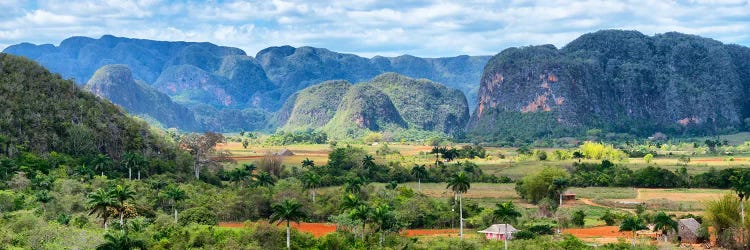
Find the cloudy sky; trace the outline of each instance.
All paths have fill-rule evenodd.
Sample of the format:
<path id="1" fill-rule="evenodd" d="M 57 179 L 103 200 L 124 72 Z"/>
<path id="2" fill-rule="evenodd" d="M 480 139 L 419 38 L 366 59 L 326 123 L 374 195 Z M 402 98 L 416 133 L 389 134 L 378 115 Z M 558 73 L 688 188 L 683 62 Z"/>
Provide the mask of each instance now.
<path id="1" fill-rule="evenodd" d="M 710 37 L 726 43 L 750 44 L 750 0 L 663 1 L 659 0 L 596 0 L 582 1 L 560 0 L 529 1 L 517 0 L 502 1 L 486 0 L 446 1 L 408 0 L 386 1 L 364 0 L 271 0 L 249 1 L 86 0 L 71 1 L 49 0 L 30 1 L 16 0 L 0 0 L 0 50 L 10 45 L 22 42 L 59 44 L 61 40 L 71 36 L 99 37 L 105 34 L 119 36 L 161 40 L 205 41 L 217 44 L 242 48 L 251 55 L 266 47 L 283 45 L 323 47 L 340 52 L 348 52 L 365 56 L 383 55 L 388 56 L 407 54 L 429 57 L 494 54 L 507 47 L 540 44 L 553 44 L 560 47 L 582 34 L 602 29 L 621 29 L 638 30 L 648 35 L 676 31 Z"/>

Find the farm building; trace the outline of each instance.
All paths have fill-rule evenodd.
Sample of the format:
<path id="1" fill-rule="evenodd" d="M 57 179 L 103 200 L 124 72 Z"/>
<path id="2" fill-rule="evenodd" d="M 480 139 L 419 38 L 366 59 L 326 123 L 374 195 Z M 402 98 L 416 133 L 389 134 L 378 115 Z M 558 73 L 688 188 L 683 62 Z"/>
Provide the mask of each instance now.
<path id="1" fill-rule="evenodd" d="M 505 240 L 505 235 L 507 234 L 509 240 L 513 239 L 512 234 L 519 231 L 509 224 L 494 224 L 487 228 L 477 232 L 485 234 L 486 239 L 499 240 Z"/>
<path id="2" fill-rule="evenodd" d="M 291 156 L 295 155 L 291 150 L 287 149 L 283 149 L 277 153 L 275 153 L 276 155 L 281 156 Z"/>
<path id="3" fill-rule="evenodd" d="M 678 222 L 678 239 L 683 243 L 692 243 L 690 244 L 698 243 L 698 231 L 701 226 L 700 223 L 693 218 L 688 218 L 684 219 L 680 219 Z"/>
<path id="4" fill-rule="evenodd" d="M 567 191 L 562 194 L 562 199 L 563 201 L 574 200 L 576 199 L 576 194 L 568 191 Z"/>

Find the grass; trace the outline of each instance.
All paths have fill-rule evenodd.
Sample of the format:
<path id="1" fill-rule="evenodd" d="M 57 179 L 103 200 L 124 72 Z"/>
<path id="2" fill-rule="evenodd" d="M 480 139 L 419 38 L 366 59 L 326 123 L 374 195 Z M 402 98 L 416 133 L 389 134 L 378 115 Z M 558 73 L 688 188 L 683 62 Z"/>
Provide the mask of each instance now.
<path id="1" fill-rule="evenodd" d="M 573 193 L 579 198 L 596 199 L 635 199 L 638 193 L 635 188 L 623 187 L 590 187 L 582 188 L 574 187 L 567 190 Z"/>

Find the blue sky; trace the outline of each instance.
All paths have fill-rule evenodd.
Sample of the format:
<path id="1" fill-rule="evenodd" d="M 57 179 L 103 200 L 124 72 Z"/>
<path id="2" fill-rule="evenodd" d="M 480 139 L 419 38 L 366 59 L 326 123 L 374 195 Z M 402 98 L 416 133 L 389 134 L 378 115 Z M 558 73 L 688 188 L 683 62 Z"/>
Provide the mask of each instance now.
<path id="1" fill-rule="evenodd" d="M 205 41 L 217 44 L 242 48 L 251 56 L 266 47 L 284 45 L 324 47 L 337 52 L 347 52 L 369 57 L 376 55 L 391 56 L 405 54 L 428 57 L 464 55 L 491 55 L 509 47 L 542 44 L 553 44 L 560 47 L 582 34 L 602 29 L 619 29 L 638 30 L 648 35 L 673 31 L 695 34 L 716 39 L 723 42 L 750 45 L 750 0 L 660 1 L 601 0 L 571 1 L 562 0 L 534 1 L 513 0 L 507 1 L 480 0 L 452 1 L 402 0 L 394 1 L 350 0 L 282 0 L 238 1 L 84 0 L 75 1 L 41 0 L 37 1 L 1 0 L 0 8 L 0 50 L 10 45 L 23 42 L 59 44 L 61 40 L 71 36 L 88 36 L 97 38 L 104 34 L 158 40 Z"/>

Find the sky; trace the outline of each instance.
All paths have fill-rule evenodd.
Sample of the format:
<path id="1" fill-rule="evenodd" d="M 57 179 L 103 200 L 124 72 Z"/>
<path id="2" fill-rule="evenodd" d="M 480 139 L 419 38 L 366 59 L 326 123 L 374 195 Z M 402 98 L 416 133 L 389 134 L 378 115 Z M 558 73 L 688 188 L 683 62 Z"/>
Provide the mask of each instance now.
<path id="1" fill-rule="evenodd" d="M 19 0 L 0 0 L 0 51 L 10 45 L 23 42 L 59 44 L 64 39 L 73 36 L 85 36 L 98 38 L 106 34 L 124 37 L 174 41 L 197 41 L 241 48 L 251 55 L 267 47 L 284 45 L 317 47 L 369 57 L 377 55 L 392 56 L 406 54 L 425 57 L 441 57 L 461 55 L 493 55 L 509 47 L 550 44 L 561 47 L 581 35 L 603 29 L 617 29 L 636 30 L 648 35 L 675 31 L 709 37 L 727 43 L 750 45 L 750 0 L 688 0 L 684 1 L 650 0 L 558 0 L 536 1 L 513 0 L 505 1 L 483 0 L 449 1 L 403 0 L 392 1 L 352 0 L 171 1 L 165 0 L 84 0 L 72 1 L 50 0 L 27 1 Z"/>

